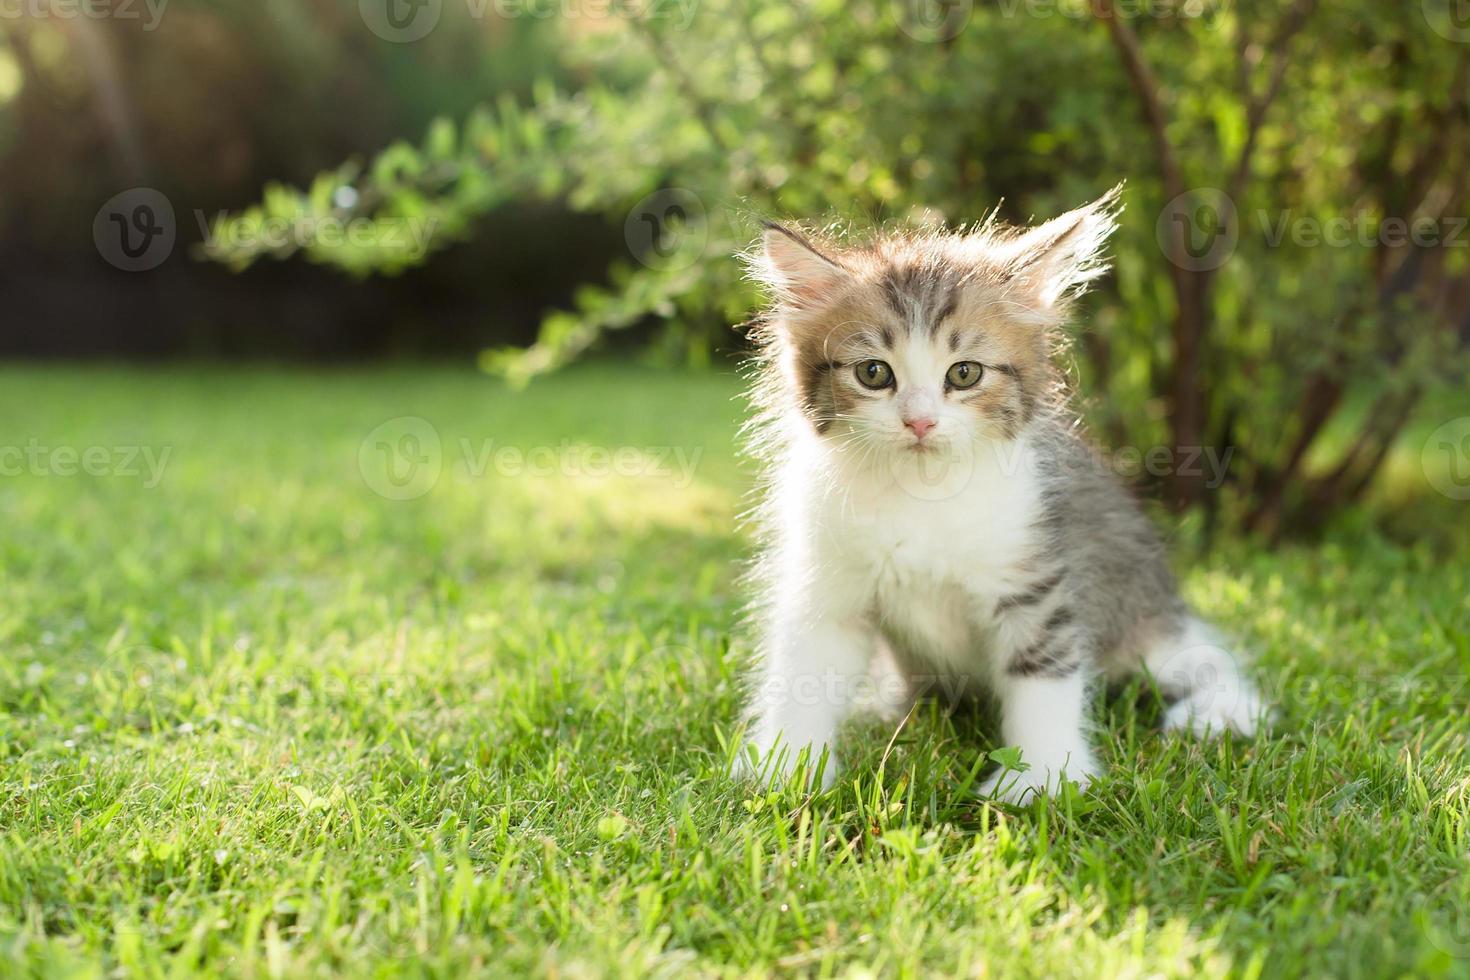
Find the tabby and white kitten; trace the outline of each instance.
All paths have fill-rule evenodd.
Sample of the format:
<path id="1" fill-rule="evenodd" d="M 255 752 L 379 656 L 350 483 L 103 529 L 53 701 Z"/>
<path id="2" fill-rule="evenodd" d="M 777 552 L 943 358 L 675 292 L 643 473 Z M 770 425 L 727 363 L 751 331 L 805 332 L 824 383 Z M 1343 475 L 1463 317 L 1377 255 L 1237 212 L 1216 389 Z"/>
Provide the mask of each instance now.
<path id="1" fill-rule="evenodd" d="M 767 484 L 758 516 L 765 547 L 756 568 L 757 661 L 746 748 L 737 758 L 737 772 L 791 775 L 803 754 L 811 762 L 830 751 L 839 726 L 856 708 L 873 703 L 901 716 L 915 690 L 988 690 L 1000 701 L 1004 742 L 1020 748 L 1025 769 L 992 774 L 985 793 L 1013 801 L 1055 791 L 1063 777 L 1084 785 L 1099 769 L 1086 733 L 1089 684 L 1146 669 L 1172 703 L 1166 727 L 1250 734 L 1263 713 L 1263 702 L 1240 672 L 1239 662 L 1182 603 L 1156 533 L 1129 493 L 1084 443 L 1050 355 L 1072 301 L 1107 268 L 1100 251 L 1117 224 L 1118 188 L 1097 201 L 1032 229 L 1007 228 L 993 220 L 965 233 L 884 234 L 861 246 L 838 247 L 771 225 L 749 266 L 774 299 L 754 331 L 760 353 L 754 447 L 767 464 Z M 897 666 L 903 690 L 872 670 L 883 661 Z"/>

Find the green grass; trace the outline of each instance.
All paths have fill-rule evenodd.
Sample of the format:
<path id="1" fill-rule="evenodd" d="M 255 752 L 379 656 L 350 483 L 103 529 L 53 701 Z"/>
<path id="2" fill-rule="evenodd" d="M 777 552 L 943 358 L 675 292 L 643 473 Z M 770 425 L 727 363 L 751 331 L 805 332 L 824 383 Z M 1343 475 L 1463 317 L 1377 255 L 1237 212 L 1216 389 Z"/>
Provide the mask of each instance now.
<path id="1" fill-rule="evenodd" d="M 0 446 L 169 450 L 162 479 L 43 471 L 0 479 L 0 973 L 75 976 L 217 973 L 239 975 L 687 974 L 1294 975 L 1470 974 L 1470 576 L 1464 552 L 1430 539 L 1407 546 L 1358 529 L 1268 555 L 1236 542 L 1180 564 L 1190 599 L 1260 653 L 1259 675 L 1283 709 L 1279 729 L 1246 745 L 1160 737 L 1155 703 L 1136 689 L 1103 701 L 1099 735 L 1110 772 L 1088 795 L 1013 811 L 976 801 L 971 787 L 995 740 L 987 712 L 922 709 L 900 733 L 859 725 L 845 776 L 831 793 L 751 792 L 720 778 L 739 703 L 736 564 L 749 546 L 734 525 L 746 480 L 731 451 L 740 408 L 733 378 L 588 366 L 512 395 L 474 373 L 427 369 L 333 371 L 80 370 L 0 369 Z M 443 473 L 425 496 L 398 502 L 373 493 L 359 463 L 364 438 L 399 415 L 431 420 L 442 443 Z M 589 446 L 624 449 L 622 474 L 591 476 L 571 463 Z M 656 464 L 662 446 L 699 454 L 691 482 Z M 532 473 L 493 453 L 507 445 L 556 463 Z"/>

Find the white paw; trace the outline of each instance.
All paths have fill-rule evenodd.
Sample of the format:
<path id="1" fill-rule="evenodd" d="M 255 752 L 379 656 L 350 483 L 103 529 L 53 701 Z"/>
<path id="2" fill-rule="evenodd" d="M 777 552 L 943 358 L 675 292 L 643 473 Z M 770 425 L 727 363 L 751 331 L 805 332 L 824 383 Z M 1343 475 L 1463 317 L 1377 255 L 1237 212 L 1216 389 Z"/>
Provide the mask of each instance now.
<path id="1" fill-rule="evenodd" d="M 1079 790 L 1085 789 L 1100 771 L 1093 759 L 1085 757 L 1055 766 L 1034 765 L 1024 770 L 1002 768 L 984 780 L 978 790 L 982 797 L 1018 805 L 1040 796 L 1055 796 L 1064 780 L 1076 784 Z"/>
<path id="2" fill-rule="evenodd" d="M 1273 712 L 1253 685 L 1241 678 L 1235 678 L 1229 689 L 1196 689 L 1166 709 L 1163 724 L 1164 731 L 1188 731 L 1201 737 L 1218 736 L 1230 731 L 1247 738 L 1252 737 L 1259 726 L 1271 723 Z"/>

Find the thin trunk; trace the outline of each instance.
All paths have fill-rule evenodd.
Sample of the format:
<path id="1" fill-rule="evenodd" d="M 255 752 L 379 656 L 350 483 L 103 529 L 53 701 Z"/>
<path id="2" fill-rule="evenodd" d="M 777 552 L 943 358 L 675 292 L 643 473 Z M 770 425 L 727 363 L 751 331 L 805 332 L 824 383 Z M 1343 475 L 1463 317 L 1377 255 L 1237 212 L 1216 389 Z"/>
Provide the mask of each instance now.
<path id="1" fill-rule="evenodd" d="M 1244 521 L 1248 530 L 1274 535 L 1279 527 L 1287 489 L 1295 479 L 1309 449 L 1341 403 L 1343 389 L 1342 384 L 1323 372 L 1310 378 L 1295 415 L 1301 421 L 1297 436 L 1289 450 L 1286 462 L 1280 470 L 1272 472 L 1256 490 L 1257 503 Z"/>
<path id="2" fill-rule="evenodd" d="M 1422 396 L 1422 390 L 1416 386 L 1395 398 L 1384 399 L 1378 403 L 1353 444 L 1329 474 L 1309 486 L 1297 516 L 1299 523 L 1318 526 L 1323 516 L 1360 499 L 1380 469 Z"/>
<path id="3" fill-rule="evenodd" d="M 1208 320 L 1209 308 L 1200 276 L 1186 270 L 1179 270 L 1183 273 L 1173 336 L 1175 356 L 1171 379 L 1172 435 L 1176 452 L 1202 447 L 1207 411 L 1203 388 L 1200 383 L 1201 350 Z M 1180 472 L 1176 467 L 1169 482 L 1171 503 L 1181 508 L 1198 504 L 1204 496 L 1203 478 L 1201 474 Z"/>

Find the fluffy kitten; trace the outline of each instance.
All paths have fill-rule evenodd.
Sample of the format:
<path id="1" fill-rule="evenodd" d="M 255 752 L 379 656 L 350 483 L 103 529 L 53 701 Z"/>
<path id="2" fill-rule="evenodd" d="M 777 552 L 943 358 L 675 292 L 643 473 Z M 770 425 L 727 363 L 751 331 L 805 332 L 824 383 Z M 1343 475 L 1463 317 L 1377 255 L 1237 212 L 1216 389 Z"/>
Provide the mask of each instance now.
<path id="1" fill-rule="evenodd" d="M 839 247 L 770 225 L 750 268 L 774 299 L 754 333 L 760 352 L 754 446 L 769 468 L 759 521 L 765 541 L 756 569 L 758 649 L 747 748 L 737 759 L 737 771 L 792 774 L 804 749 L 812 762 L 831 749 L 840 722 L 864 703 L 901 712 L 914 688 L 991 691 L 1000 701 L 1004 743 L 1020 747 L 1027 769 L 992 775 L 985 792 L 1014 801 L 1056 789 L 1062 777 L 1083 784 L 1099 770 L 1086 733 L 1089 683 L 1146 669 L 1171 699 L 1166 726 L 1251 734 L 1264 707 L 1234 658 L 1183 605 L 1157 535 L 1127 491 L 1082 441 L 1050 355 L 1072 300 L 1107 269 L 1100 250 L 1116 226 L 1118 188 L 1097 201 L 1030 230 L 1004 227 L 993 220 L 967 233 L 885 234 L 857 247 Z M 897 663 L 907 692 L 874 680 L 870 667 L 879 657 Z"/>

